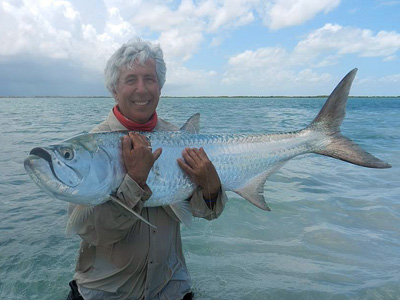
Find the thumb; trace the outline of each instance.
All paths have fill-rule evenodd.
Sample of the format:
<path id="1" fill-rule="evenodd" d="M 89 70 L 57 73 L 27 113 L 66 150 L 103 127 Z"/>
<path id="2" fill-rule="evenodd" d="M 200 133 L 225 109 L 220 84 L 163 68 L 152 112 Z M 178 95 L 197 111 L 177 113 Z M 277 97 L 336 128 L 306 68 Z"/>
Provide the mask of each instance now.
<path id="1" fill-rule="evenodd" d="M 160 148 L 156 149 L 153 153 L 153 157 L 155 162 L 158 158 L 159 158 L 162 152 L 162 148 Z"/>

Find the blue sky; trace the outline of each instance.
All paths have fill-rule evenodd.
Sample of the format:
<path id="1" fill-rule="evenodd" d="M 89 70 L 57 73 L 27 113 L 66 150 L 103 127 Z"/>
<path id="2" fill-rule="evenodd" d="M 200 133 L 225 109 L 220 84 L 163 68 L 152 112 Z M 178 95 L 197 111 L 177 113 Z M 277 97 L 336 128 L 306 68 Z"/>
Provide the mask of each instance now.
<path id="1" fill-rule="evenodd" d="M 0 96 L 10 96 L 61 95 L 66 96 L 99 96 L 108 95 L 103 83 L 103 69 L 108 58 L 119 46 L 131 38 L 137 36 L 160 44 L 163 49 L 167 67 L 167 81 L 161 94 L 167 96 L 231 96 L 328 95 L 341 78 L 350 70 L 357 67 L 359 71 L 351 92 L 352 95 L 400 95 L 400 0 L 271 0 L 171 1 L 149 0 L 145 1 L 103 0 L 73 0 L 69 1 L 29 0 L 0 0 Z"/>

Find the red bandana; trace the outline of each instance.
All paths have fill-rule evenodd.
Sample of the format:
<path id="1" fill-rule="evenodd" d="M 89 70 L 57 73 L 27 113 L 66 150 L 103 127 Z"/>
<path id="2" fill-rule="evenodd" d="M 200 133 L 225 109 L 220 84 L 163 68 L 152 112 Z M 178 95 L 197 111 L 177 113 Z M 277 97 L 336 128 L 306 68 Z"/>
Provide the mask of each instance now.
<path id="1" fill-rule="evenodd" d="M 134 122 L 125 117 L 120 111 L 118 105 L 117 105 L 113 107 L 113 112 L 115 116 L 121 124 L 129 130 L 134 131 L 148 132 L 153 131 L 157 123 L 157 114 L 155 111 L 154 113 L 151 117 L 146 123 L 142 124 Z"/>

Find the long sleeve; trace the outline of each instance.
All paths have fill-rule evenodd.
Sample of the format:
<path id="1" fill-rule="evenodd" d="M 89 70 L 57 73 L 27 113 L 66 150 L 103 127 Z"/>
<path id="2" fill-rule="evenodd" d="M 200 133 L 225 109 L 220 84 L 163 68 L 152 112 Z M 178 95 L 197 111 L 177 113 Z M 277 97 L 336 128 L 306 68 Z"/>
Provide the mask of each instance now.
<path id="1" fill-rule="evenodd" d="M 138 219 L 127 210 L 114 201 L 110 200 L 102 204 L 89 209 L 87 221 L 82 223 L 76 230 L 83 240 L 92 245 L 109 245 L 117 242 L 124 238 Z M 151 196 L 151 192 L 148 187 L 144 190 L 133 180 L 127 174 L 115 194 L 115 195 L 121 202 L 139 214 L 144 206 L 144 202 Z M 69 211 L 73 214 L 75 209 L 82 209 L 81 206 L 70 204 Z"/>
<path id="2" fill-rule="evenodd" d="M 207 219 L 208 220 L 212 220 L 218 218 L 222 212 L 228 199 L 225 190 L 221 187 L 217 197 L 214 204 L 213 209 L 210 209 L 207 205 L 203 197 L 202 188 L 197 188 L 190 199 L 189 199 L 192 212 L 193 216 Z"/>

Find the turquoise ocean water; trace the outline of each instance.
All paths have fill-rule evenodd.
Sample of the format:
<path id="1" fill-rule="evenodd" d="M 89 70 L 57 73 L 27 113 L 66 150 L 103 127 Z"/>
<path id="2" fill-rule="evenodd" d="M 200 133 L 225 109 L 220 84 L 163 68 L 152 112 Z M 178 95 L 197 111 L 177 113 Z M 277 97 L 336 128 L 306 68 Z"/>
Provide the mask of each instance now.
<path id="1" fill-rule="evenodd" d="M 379 170 L 363 168 L 330 158 L 314 155 L 295 158 L 269 179 L 265 187 L 265 196 L 272 212 L 264 212 L 232 193 L 222 216 L 213 222 L 195 219 L 191 228 L 182 227 L 184 250 L 198 300 L 307 299 L 400 299 L 400 98 L 350 98 L 347 107 L 347 115 L 341 131 L 373 154 L 393 165 L 391 169 Z M 112 99 L 97 98 L 2 98 L 0 105 L 0 299 L 34 299 L 63 300 L 68 292 L 68 283 L 72 278 L 79 241 L 78 237 L 66 237 L 64 233 L 67 203 L 48 197 L 30 180 L 23 167 L 23 161 L 33 147 L 55 143 L 92 128 L 106 117 L 114 103 Z M 202 133 L 272 133 L 296 130 L 307 126 L 322 106 L 325 99 L 283 99 L 269 98 L 219 99 L 167 98 L 161 100 L 158 112 L 164 119 L 180 125 L 194 113 L 201 112 Z"/>

